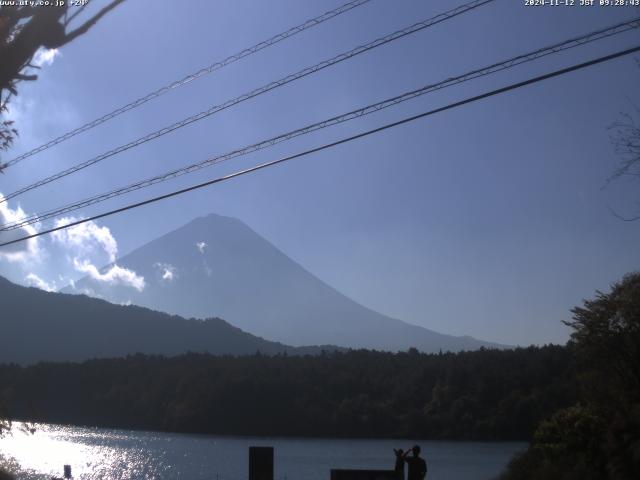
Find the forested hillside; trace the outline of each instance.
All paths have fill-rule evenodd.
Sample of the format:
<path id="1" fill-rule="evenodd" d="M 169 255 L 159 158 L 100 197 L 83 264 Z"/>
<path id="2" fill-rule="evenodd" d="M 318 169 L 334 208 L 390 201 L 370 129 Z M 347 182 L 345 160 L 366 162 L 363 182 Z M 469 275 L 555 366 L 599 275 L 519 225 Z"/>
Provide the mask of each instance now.
<path id="1" fill-rule="evenodd" d="M 265 353 L 311 354 L 320 352 L 321 348 L 330 350 L 336 347 L 292 347 L 249 334 L 219 318 L 211 318 L 204 320 L 191 320 L 131 305 L 118 305 L 82 295 L 67 295 L 18 286 L 0 276 L 0 301 L 2 308 L 0 319 L 0 362 L 33 363 L 40 361 L 80 361 L 93 358 L 109 358 L 142 352 L 148 354 L 177 355 L 188 351 L 238 355 L 252 354 L 258 351 Z"/>
<path id="2" fill-rule="evenodd" d="M 483 350 L 472 352 L 437 354 L 422 354 L 414 350 L 396 354 L 362 350 L 302 357 L 257 355 L 241 357 L 219 357 L 202 354 L 190 354 L 171 358 L 137 355 L 122 359 L 94 360 L 81 363 L 47 363 L 26 367 L 11 365 L 0 366 L 0 383 L 5 402 L 11 406 L 14 417 L 41 421 L 160 430 L 230 434 L 445 438 L 450 439 L 528 439 L 537 423 L 554 411 L 574 403 L 575 389 L 570 357 L 565 347 L 547 346 L 512 350 Z"/>

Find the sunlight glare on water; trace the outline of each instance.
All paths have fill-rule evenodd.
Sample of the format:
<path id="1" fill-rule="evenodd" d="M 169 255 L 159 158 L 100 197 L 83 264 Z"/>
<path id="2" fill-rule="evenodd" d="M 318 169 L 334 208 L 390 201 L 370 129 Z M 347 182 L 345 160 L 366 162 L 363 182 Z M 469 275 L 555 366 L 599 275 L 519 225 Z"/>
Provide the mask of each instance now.
<path id="1" fill-rule="evenodd" d="M 20 479 L 49 479 L 53 476 L 62 477 L 64 464 L 71 465 L 74 478 L 90 480 L 107 479 L 171 478 L 168 474 L 171 468 L 146 453 L 143 447 L 144 442 L 136 447 L 131 446 L 127 448 L 122 445 L 126 440 L 123 435 L 107 430 L 37 424 L 33 434 L 25 430 L 23 424 L 15 422 L 11 433 L 0 440 L 0 454 L 8 461 L 9 469 L 18 474 Z"/>
<path id="2" fill-rule="evenodd" d="M 248 446 L 273 446 L 275 450 L 275 480 L 329 480 L 331 468 L 355 468 L 388 469 L 393 467 L 393 448 L 407 448 L 414 444 L 415 440 L 235 437 L 165 433 L 37 424 L 33 434 L 24 431 L 22 424 L 16 422 L 11 433 L 0 440 L 0 464 L 16 475 L 19 480 L 49 480 L 53 477 L 62 477 L 64 464 L 71 465 L 74 480 L 180 479 L 191 480 L 245 480 L 248 476 Z M 500 473 L 514 453 L 523 449 L 526 444 L 515 442 L 457 442 L 419 441 L 429 464 L 429 480 L 491 480 Z"/>

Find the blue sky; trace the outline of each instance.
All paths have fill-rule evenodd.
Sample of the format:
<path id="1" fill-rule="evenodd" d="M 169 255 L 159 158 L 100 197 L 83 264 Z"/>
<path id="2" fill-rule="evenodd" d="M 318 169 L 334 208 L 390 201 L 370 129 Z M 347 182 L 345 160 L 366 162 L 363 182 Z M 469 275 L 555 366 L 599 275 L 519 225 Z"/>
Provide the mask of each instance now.
<path id="1" fill-rule="evenodd" d="M 25 285 L 37 277 L 57 288 L 83 275 L 72 261 L 82 249 L 83 259 L 101 267 L 115 255 L 121 255 L 199 216 L 214 213 L 238 217 L 323 280 L 359 302 L 388 315 L 443 332 L 514 344 L 565 342 L 569 331 L 559 322 L 569 317 L 570 308 L 640 265 L 640 222 L 624 223 L 609 212 L 634 213 L 640 193 L 640 184 L 624 179 L 602 189 L 617 163 L 606 128 L 638 98 L 640 67 L 629 57 L 457 109 L 269 170 L 101 221 L 91 233 L 92 243 L 81 245 L 48 238 L 39 241 L 36 256 L 0 259 L 0 274 Z M 501 0 L 373 51 L 245 103 L 10 202 L 8 207 L 33 213 L 190 163 L 420 86 L 639 15 L 639 11 L 630 7 L 525 7 L 521 1 Z M 138 0 L 126 2 L 83 37 L 63 48 L 51 65 L 45 66 L 38 81 L 22 85 L 11 114 L 22 134 L 6 160 L 175 79 L 341 4 L 337 1 L 195 1 L 185 2 Z M 100 127 L 20 163 L 0 178 L 0 192 L 6 193 L 170 123 L 395 30 L 464 3 L 455 1 L 374 1 L 188 85 Z M 303 149 L 563 66 L 640 43 L 640 33 L 632 32 L 431 95 L 375 115 L 289 142 L 271 149 L 81 211 L 76 216 L 89 215 Z"/>

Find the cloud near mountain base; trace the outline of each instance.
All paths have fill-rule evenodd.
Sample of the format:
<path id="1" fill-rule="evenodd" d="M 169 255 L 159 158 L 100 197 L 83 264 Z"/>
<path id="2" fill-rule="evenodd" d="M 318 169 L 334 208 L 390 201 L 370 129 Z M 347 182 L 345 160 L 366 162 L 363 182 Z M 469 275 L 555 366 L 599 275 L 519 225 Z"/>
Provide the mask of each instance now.
<path id="1" fill-rule="evenodd" d="M 118 243 L 108 227 L 99 225 L 93 220 L 52 233 L 52 237 L 54 242 L 71 252 L 73 266 L 76 271 L 87 275 L 94 281 L 111 285 L 121 285 L 141 291 L 145 288 L 145 278 L 133 271 L 114 264 L 118 253 Z M 74 216 L 56 220 L 55 226 L 62 226 L 79 221 Z M 98 261 L 97 257 L 104 256 L 111 265 L 101 270 L 94 264 Z"/>
<path id="2" fill-rule="evenodd" d="M 144 277 L 138 275 L 133 271 L 114 264 L 106 269 L 102 272 L 94 265 L 87 260 L 81 261 L 76 258 L 73 260 L 75 269 L 90 276 L 93 280 L 113 285 L 120 285 L 132 287 L 139 291 L 145 290 L 145 281 Z"/>

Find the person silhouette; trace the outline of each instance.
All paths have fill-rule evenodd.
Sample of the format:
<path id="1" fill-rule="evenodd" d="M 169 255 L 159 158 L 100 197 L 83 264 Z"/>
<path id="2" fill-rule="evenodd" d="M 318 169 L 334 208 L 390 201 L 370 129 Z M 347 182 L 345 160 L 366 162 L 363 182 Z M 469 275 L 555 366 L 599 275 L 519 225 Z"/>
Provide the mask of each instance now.
<path id="1" fill-rule="evenodd" d="M 421 480 L 425 479 L 427 472 L 427 467 L 426 463 L 424 459 L 420 457 L 421 447 L 415 444 L 411 449 L 406 451 L 403 456 L 404 461 L 408 464 L 408 473 L 407 480 Z M 413 456 L 410 457 L 408 456 L 409 452 L 412 452 Z"/>
<path id="2" fill-rule="evenodd" d="M 398 474 L 397 477 L 402 480 L 404 480 L 404 463 L 405 465 L 404 453 L 402 449 L 394 449 L 395 459 L 395 464 L 394 471 Z"/>

